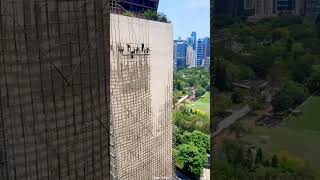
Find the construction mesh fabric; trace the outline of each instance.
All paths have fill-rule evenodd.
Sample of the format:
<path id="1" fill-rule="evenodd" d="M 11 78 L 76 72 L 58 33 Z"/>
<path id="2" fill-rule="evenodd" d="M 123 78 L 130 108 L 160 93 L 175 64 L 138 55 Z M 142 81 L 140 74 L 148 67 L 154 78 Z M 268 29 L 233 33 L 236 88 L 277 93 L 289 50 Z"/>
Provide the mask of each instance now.
<path id="1" fill-rule="evenodd" d="M 112 116 L 114 120 L 112 126 L 114 130 L 112 135 L 115 137 L 115 141 L 114 145 L 116 149 L 117 162 L 116 166 L 119 170 L 117 179 L 131 179 L 134 177 L 137 179 L 142 179 L 151 176 L 151 167 L 148 160 L 148 155 L 152 150 L 149 144 L 152 129 L 151 129 L 151 109 L 150 105 L 151 101 L 150 92 L 150 69 L 147 55 L 143 56 L 135 56 L 135 58 L 131 58 L 131 56 L 124 56 L 120 55 L 117 62 L 113 62 L 111 67 L 112 71 L 111 77 L 112 97 Z"/>
<path id="2" fill-rule="evenodd" d="M 134 179 L 141 180 L 164 179 L 173 179 L 172 132 L 172 72 L 168 66 L 163 68 L 169 70 L 162 73 L 167 73 L 164 78 L 170 77 L 162 87 L 164 89 L 152 89 L 152 82 L 152 74 L 161 77 L 161 74 L 153 74 L 152 64 L 155 60 L 152 52 L 160 50 L 154 48 L 151 42 L 149 21 L 139 18 L 135 18 L 112 14 L 110 22 L 111 33 L 110 46 L 111 50 L 110 54 L 111 62 L 111 139 L 111 171 L 113 179 L 126 180 L 130 180 Z M 160 108 L 153 106 L 153 102 L 152 90 L 166 95 L 161 99 Z M 167 62 L 170 58 L 162 60 Z"/>
<path id="3" fill-rule="evenodd" d="M 108 73 L 109 43 L 104 42 L 109 38 L 109 4 L 108 0 L 0 0 L 1 13 L 0 24 L 0 139 L 0 180 L 53 179 L 109 179 L 109 116 Z"/>

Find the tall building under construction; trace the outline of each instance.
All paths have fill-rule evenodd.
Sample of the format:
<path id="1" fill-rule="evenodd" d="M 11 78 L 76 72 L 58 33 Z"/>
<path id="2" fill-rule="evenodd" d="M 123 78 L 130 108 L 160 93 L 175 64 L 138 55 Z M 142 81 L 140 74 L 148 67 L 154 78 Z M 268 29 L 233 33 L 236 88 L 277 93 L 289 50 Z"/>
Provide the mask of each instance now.
<path id="1" fill-rule="evenodd" d="M 0 180 L 31 180 L 35 179 L 56 180 L 108 179 L 123 180 L 139 179 L 144 180 L 162 178 L 173 179 L 171 102 L 172 96 L 172 25 L 114 14 L 110 14 L 110 0 L 0 0 L 0 7 L 0 172 Z"/>
<path id="2" fill-rule="evenodd" d="M 172 145 L 173 134 L 172 131 L 173 126 L 172 117 L 173 63 L 173 29 L 171 24 L 152 21 L 139 18 L 124 16 L 117 14 L 111 14 L 110 30 L 111 88 L 111 163 L 111 174 L 114 179 L 125 180 L 139 179 L 143 180 L 158 179 L 174 179 Z"/>

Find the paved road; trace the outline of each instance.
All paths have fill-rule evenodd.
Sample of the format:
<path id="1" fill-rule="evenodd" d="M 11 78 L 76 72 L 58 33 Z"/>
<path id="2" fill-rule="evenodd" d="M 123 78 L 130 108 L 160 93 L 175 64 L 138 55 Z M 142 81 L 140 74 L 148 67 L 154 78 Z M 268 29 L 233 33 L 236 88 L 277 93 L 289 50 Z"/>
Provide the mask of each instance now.
<path id="1" fill-rule="evenodd" d="M 213 132 L 213 137 L 215 137 L 221 133 L 226 129 L 228 128 L 238 120 L 245 116 L 246 115 L 251 111 L 251 108 L 247 105 L 245 106 L 239 110 L 233 112 L 232 115 L 229 116 L 223 120 L 218 124 L 218 128 L 216 132 L 214 134 Z"/>
<path id="2" fill-rule="evenodd" d="M 190 96 L 186 95 L 184 96 L 178 100 L 178 102 L 174 105 L 177 106 L 184 101 Z"/>

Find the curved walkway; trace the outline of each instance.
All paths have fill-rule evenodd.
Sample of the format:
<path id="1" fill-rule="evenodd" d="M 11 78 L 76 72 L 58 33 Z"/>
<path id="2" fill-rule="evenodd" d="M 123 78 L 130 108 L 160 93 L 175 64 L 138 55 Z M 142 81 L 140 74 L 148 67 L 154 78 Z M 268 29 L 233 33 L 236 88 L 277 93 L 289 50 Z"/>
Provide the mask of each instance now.
<path id="1" fill-rule="evenodd" d="M 213 133 L 213 137 L 215 137 L 221 133 L 226 129 L 230 127 L 232 125 L 238 120 L 245 116 L 250 112 L 251 112 L 251 108 L 247 105 L 245 106 L 239 110 L 234 111 L 231 115 L 221 121 L 218 125 L 218 129 Z"/>

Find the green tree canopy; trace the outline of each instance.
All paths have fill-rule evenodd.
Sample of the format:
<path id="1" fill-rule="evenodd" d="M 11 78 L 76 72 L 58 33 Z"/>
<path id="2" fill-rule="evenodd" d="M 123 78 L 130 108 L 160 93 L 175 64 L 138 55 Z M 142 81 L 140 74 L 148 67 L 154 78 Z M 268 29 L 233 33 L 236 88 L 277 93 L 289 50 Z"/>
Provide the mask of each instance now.
<path id="1" fill-rule="evenodd" d="M 200 177 L 202 173 L 203 168 L 207 161 L 207 157 L 206 154 L 202 154 L 198 147 L 192 144 L 183 144 L 179 146 L 178 145 L 177 150 L 176 157 L 177 161 L 182 163 L 182 169 L 192 174 L 197 177 Z"/>
<path id="2" fill-rule="evenodd" d="M 286 82 L 285 82 L 279 93 L 273 98 L 272 103 L 273 107 L 276 112 L 288 111 L 289 109 L 293 108 L 299 104 L 303 102 L 306 97 L 307 93 L 305 88 L 300 84 L 293 81 L 288 81 Z"/>
<path id="3" fill-rule="evenodd" d="M 210 141 L 209 136 L 199 131 L 196 130 L 191 133 L 189 132 L 185 132 L 181 137 L 181 144 L 184 144 L 191 143 L 195 145 L 197 147 L 202 151 L 209 154 L 210 152 Z"/>
<path id="4" fill-rule="evenodd" d="M 151 10 L 148 10 L 144 12 L 144 17 L 149 20 L 157 21 L 161 22 L 170 23 L 170 22 L 167 17 L 164 13 L 159 13 L 155 11 Z"/>

